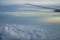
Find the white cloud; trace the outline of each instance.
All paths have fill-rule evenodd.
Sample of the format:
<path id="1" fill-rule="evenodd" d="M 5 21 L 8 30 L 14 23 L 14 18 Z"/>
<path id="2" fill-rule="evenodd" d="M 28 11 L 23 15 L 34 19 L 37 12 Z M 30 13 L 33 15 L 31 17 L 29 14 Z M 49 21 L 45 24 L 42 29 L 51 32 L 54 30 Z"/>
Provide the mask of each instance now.
<path id="1" fill-rule="evenodd" d="M 1 0 L 2 4 L 17 4 L 26 3 L 37 4 L 48 4 L 46 5 L 53 4 L 60 4 L 60 0 Z"/>

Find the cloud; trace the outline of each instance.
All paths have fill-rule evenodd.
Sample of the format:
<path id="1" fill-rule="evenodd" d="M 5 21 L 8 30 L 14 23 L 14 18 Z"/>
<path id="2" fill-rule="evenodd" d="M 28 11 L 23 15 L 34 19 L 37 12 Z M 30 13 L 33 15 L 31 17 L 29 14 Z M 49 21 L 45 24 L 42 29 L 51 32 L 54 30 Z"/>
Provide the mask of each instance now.
<path id="1" fill-rule="evenodd" d="M 34 16 L 43 15 L 43 12 L 42 14 L 38 14 L 41 12 L 7 12 L 4 14 L 15 16 L 31 16 L 29 17 Z"/>
<path id="2" fill-rule="evenodd" d="M 37 4 L 41 5 L 39 4 L 46 4 L 44 5 L 53 4 L 60 4 L 60 0 L 1 0 L 1 3 L 4 4 L 9 4 L 7 5 L 12 4 L 16 4 L 27 3 Z"/>
<path id="3" fill-rule="evenodd" d="M 1 1 L 2 3 L 3 4 L 8 5 L 17 4 L 24 3 L 26 1 L 14 0 L 5 0 Z"/>
<path id="4" fill-rule="evenodd" d="M 33 40 L 37 39 L 37 40 L 39 39 L 39 40 L 41 39 L 41 40 L 43 40 L 43 39 L 49 39 L 47 38 L 47 35 L 46 35 L 47 31 L 41 28 L 40 28 L 40 26 L 34 26 L 34 25 L 20 25 L 20 24 L 9 24 L 4 26 L 5 27 L 5 35 L 2 36 L 5 36 L 6 39 L 19 39 L 20 40 L 20 39 L 23 40 L 23 39 L 28 39 L 29 40 L 33 39 Z M 48 35 L 48 38 L 50 35 Z M 8 36 L 10 36 L 8 37 Z M 6 35 L 6 36 L 5 35 Z"/>

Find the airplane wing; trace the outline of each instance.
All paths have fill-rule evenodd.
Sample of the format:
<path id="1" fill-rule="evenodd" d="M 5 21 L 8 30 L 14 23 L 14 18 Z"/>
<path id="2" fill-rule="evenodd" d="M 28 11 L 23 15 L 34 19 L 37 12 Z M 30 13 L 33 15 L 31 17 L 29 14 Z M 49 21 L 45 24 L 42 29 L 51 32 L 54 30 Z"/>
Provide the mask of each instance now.
<path id="1" fill-rule="evenodd" d="M 40 8 L 51 9 L 57 9 L 55 8 L 45 7 L 37 5 L 35 5 L 26 3 L 24 4 L 29 5 Z"/>

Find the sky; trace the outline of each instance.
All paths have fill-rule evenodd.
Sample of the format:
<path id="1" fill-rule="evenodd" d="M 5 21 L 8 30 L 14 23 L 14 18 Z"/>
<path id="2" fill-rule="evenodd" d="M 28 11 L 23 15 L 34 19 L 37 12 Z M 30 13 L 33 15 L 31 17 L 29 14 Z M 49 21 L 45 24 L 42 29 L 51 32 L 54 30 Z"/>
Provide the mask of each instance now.
<path id="1" fill-rule="evenodd" d="M 11 12 L 11 11 L 54 11 L 54 9 L 51 10 L 51 9 L 49 10 L 49 9 L 47 9 L 46 8 L 44 9 L 43 7 L 42 9 L 41 8 L 38 9 L 37 7 L 34 7 L 34 8 L 30 5 L 31 6 L 27 5 L 27 2 L 28 4 L 39 5 L 39 6 L 51 7 L 51 8 L 60 9 L 60 5 L 59 4 L 60 4 L 60 0 L 0 0 L 0 5 L 8 5 L 8 6 L 4 6 L 2 7 L 2 6 L 0 6 L 0 11 L 10 11 Z M 19 4 L 20 6 L 18 6 Z M 9 5 L 11 5 L 9 6 Z M 14 6 L 14 5 L 16 5 Z M 21 6 L 23 6 L 21 7 Z M 25 7 L 23 8 L 23 7 Z M 46 5 L 47 5 L 47 6 Z M 11 7 L 10 7 L 11 6 Z M 31 7 L 31 8 L 30 7 Z M 40 10 L 41 9 L 41 10 Z"/>
<path id="2" fill-rule="evenodd" d="M 12 17 L 11 20 L 10 19 L 9 17 L 7 19 L 11 21 L 11 20 L 15 20 L 15 22 L 20 22 L 21 23 L 22 22 L 22 23 L 26 23 L 26 21 L 28 21 L 27 23 L 36 23 L 37 22 L 37 23 L 41 23 L 42 22 L 42 23 L 60 23 L 60 13 L 55 13 L 55 12 L 53 13 L 53 12 L 49 13 L 48 12 L 45 13 L 45 12 L 44 13 L 41 13 L 41 12 L 30 12 L 30 13 L 29 12 L 5 12 L 5 14 L 3 12 L 2 15 L 4 14 L 4 15 L 10 15 Z M 15 16 L 16 18 L 14 19 Z M 13 18 L 12 16 L 14 16 Z M 13 23 L 14 21 L 12 21 Z M 5 19 L 4 19 L 6 21 Z M 17 21 L 17 20 L 19 20 Z M 0 13 L 1 14 L 1 13 Z M 0 15 L 1 16 L 1 15 Z M 18 17 L 18 18 L 17 18 Z M 3 21 L 2 21 L 3 22 Z"/>
<path id="3" fill-rule="evenodd" d="M 39 5 L 43 4 L 46 5 L 50 5 L 54 4 L 52 5 L 56 4 L 60 4 L 60 0 L 0 0 L 0 4 L 7 5 L 17 4 L 21 4 L 28 3 Z"/>

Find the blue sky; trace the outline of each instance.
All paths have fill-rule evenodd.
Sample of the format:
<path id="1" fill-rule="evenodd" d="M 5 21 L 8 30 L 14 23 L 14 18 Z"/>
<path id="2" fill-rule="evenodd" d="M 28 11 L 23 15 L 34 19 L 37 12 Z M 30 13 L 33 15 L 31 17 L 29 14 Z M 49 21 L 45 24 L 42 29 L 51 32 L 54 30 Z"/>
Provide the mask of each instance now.
<path id="1" fill-rule="evenodd" d="M 44 4 L 45 5 L 49 5 L 60 4 L 60 0 L 0 0 L 0 1 L 3 5 L 7 5 L 16 4 L 20 4 L 29 3 L 39 5 Z"/>

